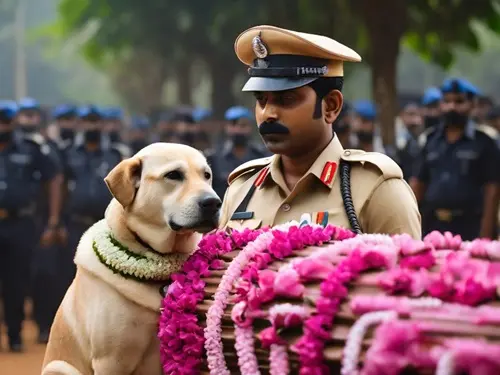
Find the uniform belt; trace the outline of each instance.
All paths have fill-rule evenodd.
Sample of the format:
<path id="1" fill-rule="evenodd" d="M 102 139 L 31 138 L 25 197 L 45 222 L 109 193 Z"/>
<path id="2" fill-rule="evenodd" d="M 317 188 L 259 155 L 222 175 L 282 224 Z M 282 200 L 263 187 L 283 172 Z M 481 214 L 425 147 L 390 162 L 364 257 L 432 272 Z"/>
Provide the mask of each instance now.
<path id="1" fill-rule="evenodd" d="M 0 221 L 17 218 L 33 216 L 35 212 L 35 205 L 31 205 L 17 210 L 11 209 L 0 208 Z"/>
<path id="2" fill-rule="evenodd" d="M 74 222 L 84 224 L 90 226 L 97 222 L 100 219 L 97 219 L 91 216 L 80 215 L 76 215 L 74 214 L 69 216 L 70 220 Z"/>
<path id="3" fill-rule="evenodd" d="M 480 211 L 470 210 L 448 209 L 436 209 L 435 208 L 434 213 L 437 219 L 440 221 L 446 222 L 450 222 L 454 219 L 465 216 L 466 215 L 473 215 L 475 216 L 480 215 Z"/>

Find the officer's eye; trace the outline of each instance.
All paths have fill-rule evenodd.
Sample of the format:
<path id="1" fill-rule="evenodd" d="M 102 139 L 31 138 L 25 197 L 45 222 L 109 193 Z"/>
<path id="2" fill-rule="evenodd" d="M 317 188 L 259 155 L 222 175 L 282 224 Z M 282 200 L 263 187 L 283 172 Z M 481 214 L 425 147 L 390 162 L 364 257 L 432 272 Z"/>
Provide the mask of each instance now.
<path id="1" fill-rule="evenodd" d="M 182 181 L 184 179 L 184 175 L 180 171 L 176 170 L 169 172 L 164 175 L 164 178 L 170 180 L 178 181 Z"/>
<path id="2" fill-rule="evenodd" d="M 261 92 L 254 92 L 254 95 L 256 100 L 259 104 L 260 106 L 264 106 L 266 102 L 266 96 Z"/>
<path id="3" fill-rule="evenodd" d="M 205 172 L 204 175 L 205 179 L 208 180 L 211 178 L 211 174 L 209 172 Z"/>

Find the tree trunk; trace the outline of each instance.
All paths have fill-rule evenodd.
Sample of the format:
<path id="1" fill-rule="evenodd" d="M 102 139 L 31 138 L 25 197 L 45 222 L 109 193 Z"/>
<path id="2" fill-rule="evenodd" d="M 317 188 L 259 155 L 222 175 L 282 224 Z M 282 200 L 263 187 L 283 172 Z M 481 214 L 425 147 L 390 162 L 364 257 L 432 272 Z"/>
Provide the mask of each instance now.
<path id="1" fill-rule="evenodd" d="M 369 38 L 369 59 L 372 70 L 372 91 L 379 113 L 378 117 L 381 128 L 384 145 L 394 145 L 395 135 L 395 120 L 398 111 L 397 94 L 397 64 L 400 48 L 400 41 L 406 29 L 407 11 L 406 2 L 399 0 L 383 0 L 379 1 L 363 0 L 361 10 L 361 14 L 364 20 Z"/>
<path id="2" fill-rule="evenodd" d="M 191 106 L 192 102 L 191 88 L 191 64 L 189 59 L 185 59 L 183 58 L 178 61 L 176 65 L 176 77 L 178 100 L 178 104 L 185 106 Z"/>
<path id="3" fill-rule="evenodd" d="M 233 90 L 234 79 L 236 75 L 237 69 L 234 63 L 222 58 L 217 53 L 211 53 L 213 54 L 208 56 L 206 61 L 210 72 L 212 83 L 211 101 L 212 109 L 216 118 L 221 118 L 228 107 L 235 105 L 235 96 Z"/>
<path id="4" fill-rule="evenodd" d="M 109 71 L 112 78 L 113 87 L 119 94 L 128 109 L 139 112 L 144 113 L 151 109 L 161 105 L 164 84 L 167 77 L 167 67 L 164 60 L 152 54 L 145 51 L 136 51 L 130 59 L 120 62 Z"/>

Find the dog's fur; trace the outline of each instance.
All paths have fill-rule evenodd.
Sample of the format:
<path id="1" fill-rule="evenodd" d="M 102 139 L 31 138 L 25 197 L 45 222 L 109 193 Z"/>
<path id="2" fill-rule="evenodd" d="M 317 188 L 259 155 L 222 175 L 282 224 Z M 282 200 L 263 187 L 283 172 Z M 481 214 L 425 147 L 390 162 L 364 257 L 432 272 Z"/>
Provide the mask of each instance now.
<path id="1" fill-rule="evenodd" d="M 99 261 L 92 248 L 94 226 L 83 235 L 76 252 L 77 274 L 57 312 L 51 331 L 42 369 L 42 375 L 162 375 L 157 334 L 157 326 L 161 297 L 159 290 L 162 285 L 135 281 L 115 274 Z M 133 157 L 122 162 L 112 170 L 105 180 L 114 198 L 106 210 L 105 221 L 116 239 L 131 250 L 139 253 L 151 251 L 140 243 L 146 243 L 157 252 L 166 254 L 175 252 L 190 253 L 195 249 L 201 234 L 216 227 L 219 213 L 209 216 L 214 219 L 209 221 L 199 202 L 205 198 L 218 198 L 211 186 L 210 168 L 202 154 L 193 148 L 177 144 L 157 143 L 145 148 Z M 183 177 L 182 182 L 176 173 L 167 174 L 172 171 L 179 171 Z M 136 235 L 142 240 L 138 242 Z"/>

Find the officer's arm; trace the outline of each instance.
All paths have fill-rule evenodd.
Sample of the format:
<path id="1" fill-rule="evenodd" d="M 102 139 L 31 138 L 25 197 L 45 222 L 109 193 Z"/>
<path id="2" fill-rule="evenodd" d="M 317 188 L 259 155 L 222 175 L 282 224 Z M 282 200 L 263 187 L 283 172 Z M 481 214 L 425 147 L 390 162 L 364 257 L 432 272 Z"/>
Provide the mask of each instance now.
<path id="1" fill-rule="evenodd" d="M 375 189 L 360 213 L 360 217 L 364 232 L 369 233 L 398 234 L 407 233 L 416 239 L 421 239 L 421 218 L 415 196 L 409 186 L 403 179 L 397 178 L 391 178 L 384 181 Z"/>
<path id="2" fill-rule="evenodd" d="M 43 151 L 43 147 L 39 159 L 39 170 L 41 174 L 42 181 L 46 182 L 48 187 L 49 216 L 47 225 L 52 229 L 60 224 L 60 217 L 62 205 L 62 187 L 64 179 L 62 167 L 62 163 L 58 155 L 52 150 L 48 153 Z"/>
<path id="3" fill-rule="evenodd" d="M 228 197 L 230 189 L 227 189 L 225 194 L 224 197 L 223 202 L 220 213 L 219 228 L 222 229 L 226 226 L 230 218 L 229 217 L 229 201 Z"/>
<path id="4" fill-rule="evenodd" d="M 488 139 L 486 150 L 481 157 L 481 175 L 484 185 L 483 215 L 481 220 L 480 237 L 485 238 L 496 239 L 497 218 L 499 203 L 500 177 L 500 168 L 497 166 L 500 162 L 500 152 L 496 144 L 493 140 Z"/>

